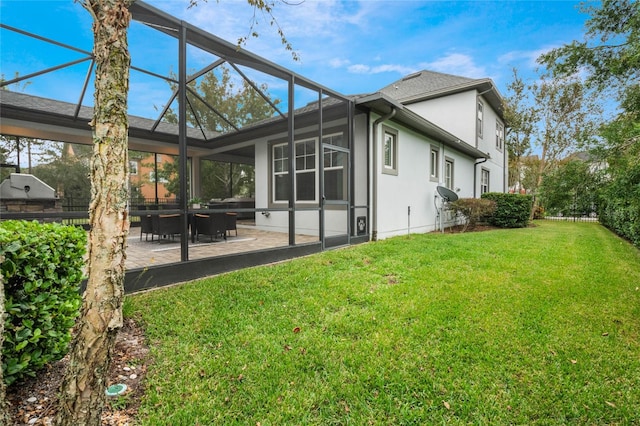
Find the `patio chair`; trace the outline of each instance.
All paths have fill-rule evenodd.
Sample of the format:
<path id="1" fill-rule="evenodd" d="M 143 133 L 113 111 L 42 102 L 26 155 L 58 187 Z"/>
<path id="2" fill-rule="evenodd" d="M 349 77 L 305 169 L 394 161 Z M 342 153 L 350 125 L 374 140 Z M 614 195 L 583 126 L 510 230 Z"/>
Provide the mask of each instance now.
<path id="1" fill-rule="evenodd" d="M 213 213 L 209 214 L 195 214 L 196 236 L 198 240 L 201 234 L 210 236 L 212 242 L 216 238 L 221 237 L 226 241 L 226 215 L 223 213 Z"/>
<path id="2" fill-rule="evenodd" d="M 226 231 L 229 236 L 231 236 L 231 230 L 235 231 L 235 236 L 239 235 L 238 234 L 237 227 L 237 213 L 229 212 L 227 213 L 226 214 Z"/>
<path id="3" fill-rule="evenodd" d="M 175 235 L 181 233 L 181 223 L 179 214 L 171 214 L 167 215 L 152 215 L 153 225 L 153 233 L 161 237 L 170 237 L 175 240 Z"/>
<path id="4" fill-rule="evenodd" d="M 153 225 L 152 216 L 150 215 L 143 215 L 141 216 L 140 217 L 140 225 L 141 229 L 140 236 L 140 241 L 142 241 L 142 234 L 145 234 L 145 241 L 148 241 L 148 235 L 151 234 L 152 238 L 152 243 L 153 241 Z"/>

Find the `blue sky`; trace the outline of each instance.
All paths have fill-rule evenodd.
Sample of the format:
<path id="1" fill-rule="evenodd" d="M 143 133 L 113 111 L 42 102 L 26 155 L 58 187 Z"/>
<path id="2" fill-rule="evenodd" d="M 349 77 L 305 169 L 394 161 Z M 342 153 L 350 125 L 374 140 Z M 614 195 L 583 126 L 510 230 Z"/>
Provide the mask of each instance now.
<path id="1" fill-rule="evenodd" d="M 542 52 L 583 37 L 586 15 L 580 12 L 576 1 L 495 1 L 307 0 L 295 5 L 277 3 L 274 13 L 281 28 L 301 59 L 296 63 L 280 43 L 278 35 L 266 20 L 259 17 L 257 28 L 260 38 L 250 38 L 245 48 L 317 82 L 345 94 L 373 92 L 412 72 L 425 69 L 474 78 L 492 78 L 503 95 L 511 79 L 513 67 L 517 67 L 524 78 L 534 79 L 535 59 Z M 90 51 L 92 46 L 91 16 L 72 0 L 0 0 L 0 18 L 3 23 Z M 232 42 L 248 34 L 253 11 L 244 0 L 213 0 L 188 10 L 188 0 L 147 0 L 149 4 Z M 80 53 L 70 52 L 1 29 L 0 34 L 0 70 L 7 80 L 17 72 L 24 75 L 82 57 Z M 130 40 L 133 64 L 165 75 L 171 70 L 176 72 L 175 41 L 134 23 Z M 31 94 L 76 102 L 80 95 L 81 84 L 87 71 L 87 62 L 46 76 L 34 77 L 24 91 Z M 130 103 L 130 113 L 149 117 L 166 101 L 168 90 L 166 83 L 155 83 L 143 76 L 132 72 L 131 93 L 145 94 Z M 212 59 L 191 51 L 189 67 L 196 70 Z M 275 90 L 279 82 L 266 81 Z"/>

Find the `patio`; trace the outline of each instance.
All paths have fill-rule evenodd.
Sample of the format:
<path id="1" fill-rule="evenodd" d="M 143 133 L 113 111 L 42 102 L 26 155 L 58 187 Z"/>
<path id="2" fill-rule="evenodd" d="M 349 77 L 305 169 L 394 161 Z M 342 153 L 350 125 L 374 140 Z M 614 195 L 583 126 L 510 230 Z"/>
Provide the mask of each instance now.
<path id="1" fill-rule="evenodd" d="M 289 245 L 289 237 L 287 233 L 273 232 L 257 229 L 251 221 L 237 224 L 238 231 L 236 237 L 235 232 L 225 240 L 218 239 L 211 242 L 207 238 L 193 243 L 189 242 L 189 255 L 191 260 L 203 259 L 247 252 L 263 250 L 280 247 L 285 247 Z M 140 233 L 141 227 L 131 227 L 128 239 L 126 269 L 144 268 L 158 265 L 176 263 L 181 261 L 181 243 L 179 237 L 173 240 L 169 239 L 146 241 L 144 236 L 140 240 Z M 295 238 L 298 244 L 310 243 L 319 241 L 318 237 L 297 234 Z"/>
<path id="2" fill-rule="evenodd" d="M 151 86 L 159 95 L 159 108 L 139 114 L 129 111 L 129 163 L 131 174 L 128 184 L 132 193 L 129 214 L 131 218 L 149 214 L 149 199 L 157 207 L 153 214 L 185 217 L 193 212 L 194 200 L 252 199 L 252 206 L 229 206 L 221 212 L 255 215 L 255 224 L 238 223 L 238 235 L 219 242 L 191 242 L 189 221 L 180 220 L 179 229 L 167 233 L 175 234 L 176 240 L 163 243 L 140 241 L 140 227 L 131 228 L 126 263 L 125 291 L 135 291 L 310 254 L 330 248 L 369 241 L 368 225 L 356 232 L 356 218 L 361 225 L 369 223 L 369 195 L 365 189 L 368 182 L 366 140 L 362 140 L 357 153 L 354 141 L 356 120 L 362 127 L 368 106 L 357 110 L 355 100 L 221 39 L 141 1 L 136 1 L 129 9 L 131 13 L 132 82 L 142 79 L 150 85 L 132 84 L 129 93 L 130 105 L 146 98 Z M 15 78 L 0 83 L 2 89 L 38 75 L 38 82 L 60 69 L 86 61 L 87 69 L 74 101 L 44 98 L 5 90 L 0 90 L 0 134 L 16 138 L 25 137 L 65 143 L 65 147 L 93 144 L 92 130 L 88 124 L 94 115 L 90 95 L 85 89 L 90 86 L 94 59 L 91 52 L 3 23 L 2 33 L 41 40 L 53 46 L 68 48 L 80 53 L 81 59 L 63 64 L 53 64 L 25 71 Z M 2 219 L 66 221 L 86 227 L 88 215 L 85 201 L 61 211 L 2 212 Z M 241 86 L 248 100 L 240 104 L 232 98 L 221 96 L 206 98 L 203 80 L 222 81 L 226 75 Z M 144 60 L 150 43 L 162 51 L 167 61 L 159 70 L 147 70 Z M 237 107 L 237 111 L 225 113 L 229 101 Z M 52 57 L 39 49 L 38 54 L 44 58 Z M 153 187 L 153 194 L 145 194 L 146 187 Z M 138 93 L 134 88 L 143 86 L 145 90 Z M 182 118 L 175 122 L 171 119 L 172 115 Z M 177 76 L 171 73 L 177 64 Z"/>

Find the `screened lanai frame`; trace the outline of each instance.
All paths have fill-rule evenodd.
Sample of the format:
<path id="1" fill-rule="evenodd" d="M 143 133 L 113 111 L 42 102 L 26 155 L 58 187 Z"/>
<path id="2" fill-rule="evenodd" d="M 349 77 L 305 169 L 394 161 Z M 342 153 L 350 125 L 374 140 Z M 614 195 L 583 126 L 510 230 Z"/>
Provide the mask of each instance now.
<path id="1" fill-rule="evenodd" d="M 353 220 L 352 204 L 353 182 L 352 174 L 353 166 L 354 103 L 352 99 L 316 83 L 280 66 L 244 50 L 209 33 L 159 10 L 139 0 L 130 7 L 133 19 L 178 40 L 178 79 L 174 81 L 178 88 L 176 95 L 178 102 L 178 123 L 177 141 L 179 161 L 180 191 L 178 210 L 166 210 L 166 213 L 179 212 L 182 218 L 181 249 L 181 261 L 189 263 L 188 228 L 187 172 L 188 150 L 193 147 L 202 151 L 222 146 L 229 146 L 242 138 L 244 134 L 254 135 L 268 127 L 286 128 L 288 151 L 294 153 L 296 133 L 299 129 L 297 121 L 301 117 L 300 127 L 315 115 L 320 153 L 318 160 L 318 205 L 302 207 L 295 202 L 295 173 L 288 173 L 289 185 L 288 205 L 280 209 L 288 213 L 289 247 L 296 246 L 296 213 L 305 209 L 318 211 L 319 249 L 327 248 L 324 232 L 324 154 L 323 133 L 325 120 L 344 113 L 347 147 L 336 148 L 349 154 L 348 179 L 344 200 L 333 200 L 333 205 L 344 206 L 349 216 L 343 238 L 339 239 L 342 243 L 350 243 Z M 187 49 L 190 45 L 221 59 L 200 72 L 205 72 L 223 63 L 227 63 L 248 80 L 254 89 L 260 92 L 259 87 L 244 75 L 240 67 L 245 67 L 286 82 L 288 95 L 286 112 L 273 105 L 275 113 L 273 118 L 262 123 L 222 135 L 203 128 L 197 129 L 188 127 L 186 118 L 188 105 L 187 84 L 194 76 L 187 75 Z M 172 103 L 169 99 L 164 110 L 149 129 L 138 128 L 136 119 L 131 123 L 130 136 L 156 143 L 159 139 L 164 143 L 175 143 L 175 137 L 160 120 L 167 107 Z M 316 99 L 305 108 L 296 110 L 296 87 L 304 88 L 317 95 Z M 92 59 L 91 53 L 81 51 L 87 58 L 3 82 L 3 86 L 34 77 L 73 64 Z M 93 68 L 91 63 L 81 94 L 72 117 L 67 117 L 70 122 L 82 121 L 81 104 L 87 88 Z M 295 158 L 291 154 L 288 159 L 288 170 L 295 170 Z M 167 80 L 167 77 L 137 68 L 131 68 L 153 76 Z M 45 40 L 63 47 L 74 48 L 51 40 Z M 257 212 L 275 210 L 271 208 L 253 209 Z M 2 24 L 2 29 L 16 30 Z M 142 213 L 134 210 L 129 213 L 134 215 Z M 268 99 L 267 95 L 261 94 L 264 99 Z M 312 252 L 318 248 L 309 248 Z"/>

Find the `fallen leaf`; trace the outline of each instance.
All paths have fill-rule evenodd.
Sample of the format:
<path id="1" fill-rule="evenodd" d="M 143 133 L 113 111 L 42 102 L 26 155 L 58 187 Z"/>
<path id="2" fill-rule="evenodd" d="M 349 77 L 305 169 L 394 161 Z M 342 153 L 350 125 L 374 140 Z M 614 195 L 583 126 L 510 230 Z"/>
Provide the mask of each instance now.
<path id="1" fill-rule="evenodd" d="M 605 332 L 601 334 L 603 335 L 601 336 L 605 337 L 609 335 L 609 333 L 607 332 Z"/>
<path id="2" fill-rule="evenodd" d="M 290 351 L 292 349 L 290 345 L 285 345 L 284 348 L 285 351 Z"/>
<path id="3" fill-rule="evenodd" d="M 573 360 L 572 358 L 571 363 L 573 364 L 577 364 L 577 360 Z"/>
<path id="4" fill-rule="evenodd" d="M 301 330 L 301 328 L 299 327 L 295 327 L 293 330 L 294 333 L 299 333 Z"/>
<path id="5" fill-rule="evenodd" d="M 448 410 L 452 409 L 450 407 L 450 405 L 447 401 L 443 401 L 444 407 Z"/>
<path id="6" fill-rule="evenodd" d="M 615 408 L 616 406 L 615 404 L 611 402 L 605 401 L 606 404 L 610 406 Z"/>

